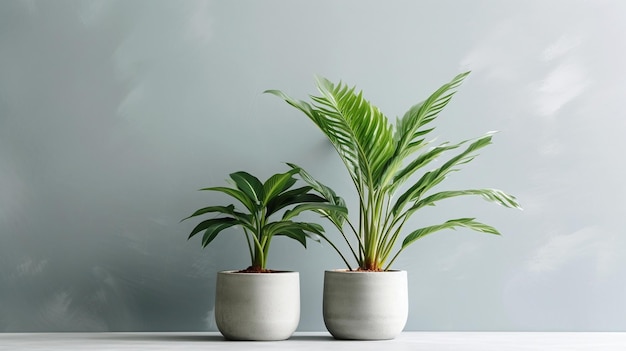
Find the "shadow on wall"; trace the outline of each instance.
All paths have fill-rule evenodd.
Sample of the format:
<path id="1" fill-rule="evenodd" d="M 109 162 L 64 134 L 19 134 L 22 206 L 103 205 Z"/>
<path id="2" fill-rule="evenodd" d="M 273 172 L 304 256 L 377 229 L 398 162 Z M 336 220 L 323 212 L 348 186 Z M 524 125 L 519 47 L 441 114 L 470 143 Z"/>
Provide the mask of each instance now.
<path id="1" fill-rule="evenodd" d="M 187 267 L 190 263 L 181 252 L 173 255 L 176 259 L 165 259 L 147 254 L 137 249 L 136 242 L 121 237 L 116 240 L 109 240 L 98 248 L 80 248 L 89 254 L 90 258 L 71 252 L 64 253 L 53 251 L 44 256 L 24 258 L 13 257 L 5 252 L 0 253 L 3 258 L 0 279 L 0 330 L 5 332 L 40 331 L 175 331 L 194 330 L 204 324 L 214 331 L 212 308 L 212 280 L 206 277 L 207 272 L 214 272 L 216 267 L 202 266 Z M 171 244 L 160 240 L 153 240 L 154 252 Z"/>

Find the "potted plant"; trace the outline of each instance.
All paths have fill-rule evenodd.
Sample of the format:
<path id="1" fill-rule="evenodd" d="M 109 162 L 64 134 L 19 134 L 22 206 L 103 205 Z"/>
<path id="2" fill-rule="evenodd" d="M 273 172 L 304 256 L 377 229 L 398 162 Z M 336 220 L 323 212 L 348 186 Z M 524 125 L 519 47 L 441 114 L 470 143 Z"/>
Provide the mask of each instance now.
<path id="1" fill-rule="evenodd" d="M 244 270 L 218 272 L 217 277 L 215 303 L 215 319 L 219 330 L 227 339 L 238 340 L 281 340 L 289 338 L 298 327 L 300 312 L 299 272 L 270 270 L 266 267 L 270 245 L 274 236 L 285 236 L 297 241 L 306 247 L 307 238 L 319 240 L 319 235 L 323 235 L 324 229 L 319 224 L 294 221 L 294 218 L 304 211 L 331 211 L 341 213 L 346 212 L 343 207 L 330 204 L 310 186 L 295 187 L 297 180 L 294 176 L 299 172 L 299 168 L 292 168 L 288 172 L 275 174 L 262 183 L 257 177 L 245 172 L 237 172 L 230 174 L 232 187 L 213 187 L 200 189 L 206 191 L 221 192 L 235 199 L 237 203 L 224 206 L 211 206 L 199 209 L 183 220 L 209 214 L 218 214 L 218 217 L 207 219 L 201 222 L 190 232 L 189 239 L 202 232 L 202 246 L 206 247 L 225 229 L 236 226 L 242 228 L 245 236 L 252 264 Z"/>
<path id="2" fill-rule="evenodd" d="M 510 208 L 521 208 L 514 197 L 496 189 L 447 190 L 433 191 L 449 175 L 474 159 L 476 152 L 491 143 L 492 132 L 476 139 L 452 143 L 444 142 L 431 148 L 425 136 L 434 129 L 431 124 L 449 102 L 469 72 L 458 75 L 438 89 L 424 101 L 413 106 L 393 125 L 380 110 L 365 99 L 362 94 L 342 83 L 334 84 L 323 78 L 317 78 L 317 85 L 320 95 L 311 97 L 312 103 L 296 100 L 277 90 L 265 91 L 279 97 L 308 116 L 330 140 L 347 169 L 359 197 L 358 217 L 353 224 L 343 211 L 327 217 L 341 233 L 356 264 L 352 266 L 344 255 L 334 246 L 347 266 L 347 270 L 326 271 L 324 280 L 323 313 L 326 327 L 336 339 L 392 339 L 403 330 L 408 314 L 407 272 L 390 270 L 393 262 L 407 247 L 422 237 L 441 230 L 462 227 L 489 234 L 500 234 L 495 228 L 477 221 L 473 218 L 456 218 L 421 228 L 406 228 L 407 221 L 421 209 L 447 199 L 459 196 L 474 195 Z M 323 194 L 330 190 L 302 169 L 292 165 L 313 188 Z M 424 167 L 447 152 L 462 149 L 445 162 L 425 172 Z"/>

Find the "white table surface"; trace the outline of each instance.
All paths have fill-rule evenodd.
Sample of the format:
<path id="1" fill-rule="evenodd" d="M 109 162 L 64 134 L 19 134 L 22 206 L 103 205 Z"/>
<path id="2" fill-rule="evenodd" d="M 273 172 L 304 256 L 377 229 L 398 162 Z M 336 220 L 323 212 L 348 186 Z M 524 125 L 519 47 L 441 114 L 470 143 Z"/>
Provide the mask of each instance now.
<path id="1" fill-rule="evenodd" d="M 486 351 L 493 350 L 504 351 L 531 350 L 544 351 L 561 350 L 566 351 L 588 350 L 601 351 L 626 350 L 626 333 L 574 333 L 552 332 L 405 332 L 395 339 L 386 341 L 336 341 L 327 333 L 298 332 L 287 341 L 271 342 L 237 342 L 224 340 L 219 333 L 198 333 L 186 332 L 184 333 L 0 333 L 0 350 L 161 350 L 319 350 L 390 351 L 394 350 L 431 351 L 453 350 L 458 351 Z"/>

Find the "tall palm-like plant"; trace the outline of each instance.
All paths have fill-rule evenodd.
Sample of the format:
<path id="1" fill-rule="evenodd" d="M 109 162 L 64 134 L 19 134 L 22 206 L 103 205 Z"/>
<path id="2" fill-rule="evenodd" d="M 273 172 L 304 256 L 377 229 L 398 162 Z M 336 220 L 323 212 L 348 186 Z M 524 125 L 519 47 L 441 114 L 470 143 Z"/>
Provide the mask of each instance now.
<path id="1" fill-rule="evenodd" d="M 473 160 L 478 150 L 490 144 L 492 137 L 491 132 L 477 139 L 463 141 L 453 144 L 447 142 L 428 148 L 432 142 L 426 140 L 426 135 L 434 129 L 430 125 L 449 102 L 469 72 L 465 72 L 443 85 L 425 100 L 411 107 L 402 118 L 398 118 L 394 127 L 380 110 L 365 99 L 362 93 L 342 83 L 335 84 L 323 78 L 317 78 L 317 87 L 321 96 L 311 96 L 311 103 L 294 99 L 278 90 L 265 91 L 279 97 L 308 116 L 330 140 L 347 169 L 359 196 L 359 213 L 358 224 L 353 224 L 343 213 L 323 211 L 318 211 L 327 217 L 342 234 L 361 270 L 388 270 L 400 253 L 408 246 L 424 236 L 441 230 L 462 227 L 485 233 L 500 234 L 495 228 L 477 221 L 473 218 L 454 218 L 443 223 L 408 231 L 398 249 L 395 245 L 403 231 L 408 219 L 420 209 L 434 205 L 441 200 L 464 195 L 477 195 L 509 208 L 521 208 L 514 197 L 496 189 L 482 189 L 433 191 L 451 172 L 458 171 L 457 167 Z M 440 166 L 428 171 L 422 171 L 425 166 L 443 154 L 462 147 L 466 147 Z M 329 194 L 330 189 L 296 166 L 292 165 L 311 186 L 323 194 Z M 355 236 L 356 242 L 349 239 L 350 234 Z M 343 228 L 347 219 L 348 229 Z M 413 177 L 421 170 L 421 176 Z M 409 187 L 401 189 L 409 181 Z M 348 267 L 353 269 L 341 255 Z"/>
<path id="2" fill-rule="evenodd" d="M 235 226 L 242 227 L 246 237 L 252 265 L 244 271 L 253 272 L 266 272 L 267 259 L 271 241 L 274 236 L 281 235 L 297 240 L 305 247 L 307 238 L 319 241 L 319 237 L 324 237 L 324 228 L 318 224 L 314 223 L 293 221 L 293 218 L 305 211 L 330 212 L 336 214 L 345 215 L 347 210 L 340 204 L 331 204 L 323 197 L 319 196 L 311 186 L 294 187 L 297 181 L 294 177 L 301 170 L 295 166 L 287 172 L 275 174 L 263 183 L 257 177 L 245 172 L 237 172 L 230 174 L 233 187 L 212 187 L 199 189 L 205 191 L 211 191 L 224 193 L 237 200 L 237 204 L 232 204 L 225 206 L 212 206 L 201 208 L 183 220 L 207 214 L 216 213 L 222 216 L 201 221 L 191 232 L 188 239 L 203 231 L 202 246 L 206 247 L 225 229 Z"/>

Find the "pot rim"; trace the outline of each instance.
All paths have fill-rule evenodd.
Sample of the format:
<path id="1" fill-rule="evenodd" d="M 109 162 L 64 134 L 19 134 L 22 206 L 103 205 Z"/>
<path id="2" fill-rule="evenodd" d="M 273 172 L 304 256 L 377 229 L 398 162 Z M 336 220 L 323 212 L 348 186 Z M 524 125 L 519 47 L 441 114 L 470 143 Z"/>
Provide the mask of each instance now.
<path id="1" fill-rule="evenodd" d="M 245 276 L 246 275 L 257 275 L 270 276 L 274 274 L 299 274 L 299 272 L 297 271 L 280 270 L 276 270 L 271 272 L 262 272 L 264 273 L 256 272 L 239 272 L 239 270 L 225 270 L 221 271 L 218 271 L 218 274 L 233 274 Z"/>
<path id="2" fill-rule="evenodd" d="M 408 271 L 402 270 L 398 270 L 378 271 L 363 271 L 343 269 L 333 269 L 329 270 L 325 270 L 326 273 L 337 273 L 342 274 L 340 273 L 353 274 L 371 274 L 390 273 L 405 273 Z"/>

